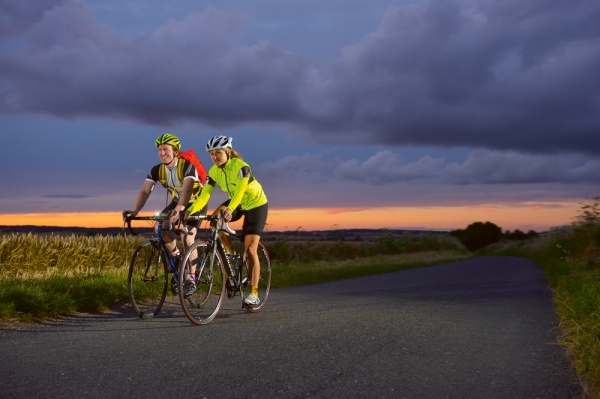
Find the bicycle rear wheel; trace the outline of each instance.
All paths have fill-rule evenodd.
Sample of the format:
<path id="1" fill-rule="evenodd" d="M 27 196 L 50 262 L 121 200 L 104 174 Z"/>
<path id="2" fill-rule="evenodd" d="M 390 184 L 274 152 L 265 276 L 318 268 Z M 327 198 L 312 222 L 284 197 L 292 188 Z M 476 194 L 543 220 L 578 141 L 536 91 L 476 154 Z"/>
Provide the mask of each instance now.
<path id="1" fill-rule="evenodd" d="M 260 301 L 258 305 L 244 305 L 249 311 L 254 313 L 259 312 L 263 309 L 267 301 L 270 292 L 271 276 L 271 262 L 266 248 L 262 242 L 260 241 L 257 249 L 260 266 L 260 273 L 258 289 L 258 297 Z M 247 258 L 244 262 L 242 273 L 243 271 L 242 283 L 244 291 L 244 297 L 248 296 L 251 292 L 251 275 L 250 273 Z"/>
<path id="2" fill-rule="evenodd" d="M 137 247 L 134 253 L 130 264 L 128 276 L 128 285 L 130 302 L 133 309 L 141 319 L 152 318 L 160 312 L 166 297 L 168 281 L 168 275 L 166 259 L 165 255 L 162 250 L 159 243 L 150 240 L 144 242 Z"/>
<path id="3" fill-rule="evenodd" d="M 225 294 L 225 274 L 223 264 L 223 260 L 220 254 L 212 249 L 206 241 L 197 241 L 187 250 L 182 261 L 179 273 L 179 295 L 183 310 L 186 315 L 191 322 L 197 325 L 207 324 L 213 320 L 221 308 Z M 195 263 L 195 280 L 196 290 L 190 295 L 186 295 L 185 285 L 188 274 L 192 274 L 192 270 Z"/>

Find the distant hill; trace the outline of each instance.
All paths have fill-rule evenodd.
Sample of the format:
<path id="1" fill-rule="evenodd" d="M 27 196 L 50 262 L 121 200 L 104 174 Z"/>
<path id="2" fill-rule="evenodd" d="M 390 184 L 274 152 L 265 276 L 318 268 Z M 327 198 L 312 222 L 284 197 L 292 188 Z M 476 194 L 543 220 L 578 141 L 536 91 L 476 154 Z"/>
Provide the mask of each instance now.
<path id="1" fill-rule="evenodd" d="M 284 240 L 332 240 L 355 241 L 371 241 L 380 237 L 385 234 L 402 235 L 409 233 L 415 236 L 435 233 L 439 234 L 439 231 L 410 230 L 394 229 L 340 229 L 338 230 L 308 231 L 299 230 L 297 231 L 266 231 L 261 238 L 265 241 Z M 12 226 L 8 226 L 0 225 L 0 234 L 7 233 L 27 233 L 50 234 L 62 234 L 67 235 L 71 234 L 82 235 L 116 235 L 129 234 L 128 230 L 119 227 L 105 228 L 64 227 L 52 226 L 34 226 L 30 225 Z M 149 233 L 152 229 L 136 229 L 136 232 L 143 233 Z"/>

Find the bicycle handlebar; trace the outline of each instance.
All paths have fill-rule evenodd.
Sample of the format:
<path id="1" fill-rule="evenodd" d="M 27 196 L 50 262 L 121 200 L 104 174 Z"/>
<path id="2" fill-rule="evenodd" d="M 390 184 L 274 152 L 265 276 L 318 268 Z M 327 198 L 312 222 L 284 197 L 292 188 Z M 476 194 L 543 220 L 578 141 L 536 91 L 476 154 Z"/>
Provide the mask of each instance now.
<path id="1" fill-rule="evenodd" d="M 216 222 L 219 230 L 222 230 L 230 234 L 236 235 L 237 233 L 226 225 L 223 215 L 223 211 L 221 211 L 219 215 L 202 215 L 188 216 L 185 220 L 207 220 Z M 184 222 L 183 229 L 187 234 L 191 234 L 187 228 Z M 184 211 L 180 212 L 180 216 L 179 221 L 183 220 Z"/>
<path id="2" fill-rule="evenodd" d="M 131 220 L 145 220 L 157 222 L 171 221 L 171 216 L 167 214 L 159 214 L 151 216 L 142 216 L 132 215 L 126 212 L 123 212 L 123 217 L 124 225 L 126 225 L 131 235 L 136 236 L 138 235 L 133 229 L 131 225 Z M 198 215 L 188 216 L 185 221 L 194 220 L 205 220 L 214 221 L 221 224 L 220 228 L 231 234 L 235 234 L 237 233 L 229 228 L 223 228 L 224 223 L 225 224 L 222 212 L 218 215 Z M 191 236 L 193 234 L 187 227 L 184 221 L 184 211 L 180 211 L 179 214 L 178 225 L 182 225 L 182 229 L 173 229 L 171 223 L 169 229 L 179 234 L 184 233 Z"/>
<path id="3" fill-rule="evenodd" d="M 138 235 L 134 230 L 131 225 L 131 220 L 144 220 L 158 222 L 171 221 L 171 216 L 167 214 L 159 214 L 151 216 L 140 216 L 128 214 L 127 212 L 123 212 L 123 217 L 124 225 L 126 224 L 129 231 L 131 235 L 136 236 Z M 178 228 L 174 229 L 171 223 L 169 223 L 169 230 L 173 231 L 180 234 L 184 231 Z M 184 225 L 184 229 L 187 234 L 192 234 L 186 230 Z M 181 224 L 181 217 L 178 224 Z"/>
<path id="4" fill-rule="evenodd" d="M 215 220 L 218 218 L 212 215 L 195 215 L 193 216 L 188 216 L 185 220 L 185 221 L 192 220 Z M 190 235 L 194 234 L 193 233 L 189 231 L 186 224 L 182 223 L 183 230 L 186 234 Z M 180 222 L 184 221 L 184 216 L 185 212 L 180 210 L 179 214 L 179 218 Z"/>

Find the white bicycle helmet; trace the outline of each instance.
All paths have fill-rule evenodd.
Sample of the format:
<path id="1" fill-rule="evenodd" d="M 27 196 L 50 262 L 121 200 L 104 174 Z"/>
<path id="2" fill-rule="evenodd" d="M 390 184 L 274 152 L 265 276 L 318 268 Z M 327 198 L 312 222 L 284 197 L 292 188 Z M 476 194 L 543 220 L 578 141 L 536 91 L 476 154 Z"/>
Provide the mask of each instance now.
<path id="1" fill-rule="evenodd" d="M 232 144 L 233 138 L 220 135 L 219 136 L 215 136 L 208 141 L 206 147 L 206 151 L 209 152 L 214 150 L 228 148 L 232 149 Z"/>

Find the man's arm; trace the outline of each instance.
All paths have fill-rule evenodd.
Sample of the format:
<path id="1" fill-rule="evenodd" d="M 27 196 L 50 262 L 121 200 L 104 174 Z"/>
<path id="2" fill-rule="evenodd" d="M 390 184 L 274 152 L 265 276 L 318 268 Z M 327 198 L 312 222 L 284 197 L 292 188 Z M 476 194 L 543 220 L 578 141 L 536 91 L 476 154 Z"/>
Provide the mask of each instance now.
<path id="1" fill-rule="evenodd" d="M 132 213 L 136 214 L 143 208 L 153 190 L 155 183 L 150 180 L 146 180 L 143 185 L 138 194 L 135 200 L 133 209 Z"/>
<path id="2" fill-rule="evenodd" d="M 185 178 L 182 187 L 182 191 L 177 204 L 174 210 L 177 212 L 185 210 L 186 207 L 190 200 L 193 191 L 193 187 L 195 182 L 195 178 Z"/>

